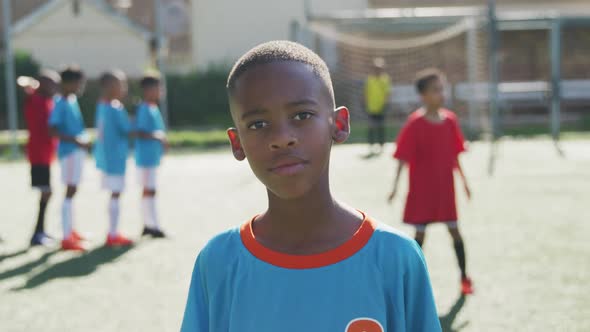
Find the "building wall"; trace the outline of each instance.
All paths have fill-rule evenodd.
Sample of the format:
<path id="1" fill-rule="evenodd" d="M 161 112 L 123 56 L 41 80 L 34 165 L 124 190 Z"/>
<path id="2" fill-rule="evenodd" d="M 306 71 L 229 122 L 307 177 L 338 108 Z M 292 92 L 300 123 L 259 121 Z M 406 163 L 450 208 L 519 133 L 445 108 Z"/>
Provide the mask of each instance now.
<path id="1" fill-rule="evenodd" d="M 487 0 L 447 0 L 443 1 L 439 0 L 368 0 L 370 7 L 375 8 L 415 7 L 429 7 L 452 6 L 474 6 L 476 5 L 481 6 L 486 5 Z M 509 5 L 537 5 L 542 4 L 555 6 L 557 2 L 553 0 L 496 0 L 498 6 Z M 588 0 L 564 0 L 559 1 L 559 5 L 580 4 L 588 4 Z"/>
<path id="2" fill-rule="evenodd" d="M 220 0 L 213 1 L 205 0 L 193 0 L 193 34 L 194 64 L 200 69 L 216 63 L 231 64 L 243 53 L 258 43 L 278 39 L 289 39 L 291 22 L 296 21 L 300 23 L 304 22 L 304 0 L 277 1 L 273 0 L 252 0 L 248 1 Z M 337 9 L 362 9 L 367 7 L 367 0 L 315 0 L 310 2 L 313 12 L 321 12 Z"/>
<path id="3" fill-rule="evenodd" d="M 78 64 L 86 73 L 89 78 L 97 77 L 103 71 L 110 68 L 119 68 L 126 72 L 130 77 L 140 77 L 149 63 L 147 43 L 140 34 L 117 22 L 113 18 L 90 5 L 85 5 L 81 1 L 81 9 L 78 15 L 74 14 L 70 2 L 64 2 L 61 6 L 36 22 L 27 29 L 16 35 L 14 39 L 14 48 L 28 51 L 44 66 L 56 68 L 73 63 Z"/>

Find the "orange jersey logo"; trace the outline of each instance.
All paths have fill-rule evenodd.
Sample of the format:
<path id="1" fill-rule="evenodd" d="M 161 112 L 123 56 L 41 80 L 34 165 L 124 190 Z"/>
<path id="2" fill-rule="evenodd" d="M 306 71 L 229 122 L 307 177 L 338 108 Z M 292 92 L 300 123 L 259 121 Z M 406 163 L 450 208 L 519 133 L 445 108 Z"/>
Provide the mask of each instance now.
<path id="1" fill-rule="evenodd" d="M 384 332 L 384 329 L 380 323 L 376 320 L 369 318 L 358 318 L 351 321 L 347 326 L 345 332 Z"/>

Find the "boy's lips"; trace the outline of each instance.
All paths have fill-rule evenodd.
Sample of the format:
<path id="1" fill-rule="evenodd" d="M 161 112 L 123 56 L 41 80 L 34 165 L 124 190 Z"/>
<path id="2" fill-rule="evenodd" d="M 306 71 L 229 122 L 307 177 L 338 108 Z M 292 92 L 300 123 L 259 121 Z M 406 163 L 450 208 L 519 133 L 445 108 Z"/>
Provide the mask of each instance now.
<path id="1" fill-rule="evenodd" d="M 287 176 L 296 174 L 302 171 L 309 162 L 305 160 L 297 157 L 285 157 L 287 158 L 282 158 L 277 161 L 269 170 L 269 171 L 278 175 Z"/>

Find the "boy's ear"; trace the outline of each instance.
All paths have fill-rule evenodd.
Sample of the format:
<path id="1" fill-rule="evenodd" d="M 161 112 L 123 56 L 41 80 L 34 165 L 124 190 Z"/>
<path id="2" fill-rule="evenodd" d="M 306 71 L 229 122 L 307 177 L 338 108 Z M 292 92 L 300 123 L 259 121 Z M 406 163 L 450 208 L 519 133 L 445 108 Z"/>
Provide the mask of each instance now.
<path id="1" fill-rule="evenodd" d="M 346 107 L 342 106 L 335 109 L 333 116 L 334 121 L 334 125 L 332 137 L 336 143 L 342 143 L 346 141 L 350 134 L 350 116 L 349 111 Z"/>
<path id="2" fill-rule="evenodd" d="M 227 130 L 227 134 L 230 141 L 232 152 L 235 158 L 239 161 L 243 161 L 246 157 L 242 147 L 241 144 L 236 128 L 230 128 Z"/>

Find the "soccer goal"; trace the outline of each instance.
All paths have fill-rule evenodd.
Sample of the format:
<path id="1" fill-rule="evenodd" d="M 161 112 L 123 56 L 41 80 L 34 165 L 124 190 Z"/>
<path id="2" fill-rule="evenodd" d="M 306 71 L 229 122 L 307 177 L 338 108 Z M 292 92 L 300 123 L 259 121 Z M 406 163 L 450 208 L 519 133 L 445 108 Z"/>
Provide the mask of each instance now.
<path id="1" fill-rule="evenodd" d="M 359 121 L 366 120 L 363 90 L 364 83 L 376 58 L 382 58 L 385 63 L 385 69 L 391 78 L 392 88 L 386 114 L 388 124 L 395 128 L 401 125 L 407 115 L 418 107 L 420 102 L 414 86 L 414 79 L 417 72 L 426 68 L 435 67 L 444 72 L 447 78 L 446 95 L 446 104 L 458 114 L 469 137 L 474 138 L 491 132 L 487 87 L 488 76 L 487 57 L 487 36 L 485 16 L 477 9 L 440 13 L 435 13 L 417 9 L 399 10 L 377 10 L 360 14 L 356 16 L 349 14 L 346 19 L 337 14 L 313 18 L 295 34 L 298 40 L 315 50 L 327 63 L 331 70 L 338 103 L 346 105 L 351 109 L 353 119 Z"/>
<path id="2" fill-rule="evenodd" d="M 590 5 L 564 6 L 503 6 L 496 9 L 493 1 L 488 1 L 488 6 L 472 7 L 404 8 L 379 8 L 360 11 L 347 11 L 310 15 L 306 23 L 293 31 L 293 37 L 319 53 L 331 69 L 338 102 L 351 108 L 354 120 L 361 122 L 365 120 L 363 86 L 375 58 L 384 58 L 386 70 L 393 82 L 386 118 L 391 127 L 399 127 L 407 114 L 418 107 L 419 99 L 413 86 L 414 75 L 423 68 L 436 67 L 447 74 L 446 100 L 448 107 L 455 111 L 461 120 L 465 132 L 470 139 L 488 139 L 492 145 L 489 172 L 493 172 L 497 140 L 506 134 L 516 135 L 534 133 L 546 133 L 551 135 L 559 152 L 558 142 L 563 125 L 573 128 L 586 121 L 590 107 L 589 80 L 587 76 L 587 59 L 590 55 Z"/>

